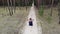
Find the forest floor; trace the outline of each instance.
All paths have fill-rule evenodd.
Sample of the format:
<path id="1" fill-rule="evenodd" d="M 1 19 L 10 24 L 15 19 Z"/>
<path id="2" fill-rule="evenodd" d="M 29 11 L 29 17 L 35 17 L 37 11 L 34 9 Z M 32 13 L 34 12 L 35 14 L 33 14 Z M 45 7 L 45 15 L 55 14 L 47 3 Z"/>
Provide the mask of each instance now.
<path id="1" fill-rule="evenodd" d="M 35 10 L 34 7 L 28 7 L 26 12 L 26 7 L 20 7 L 20 9 L 18 7 L 16 7 L 16 12 L 13 14 L 13 16 L 9 16 L 9 13 L 6 6 L 5 9 L 3 7 L 0 7 L 0 34 L 28 34 L 29 32 L 30 34 L 42 34 L 42 28 L 41 28 L 41 24 L 38 24 L 38 19 L 37 19 L 38 17 L 36 17 L 35 13 L 36 12 Z M 29 26 L 28 23 L 27 22 L 25 23 L 25 22 L 27 18 L 30 18 L 31 15 L 34 20 L 34 22 L 32 27 Z M 28 24 L 26 25 L 26 24 Z M 26 32 L 26 31 L 28 31 Z M 34 32 L 36 32 L 34 33 Z M 30 12 L 29 12 L 30 11 Z M 27 16 L 28 16 L 28 17 Z M 26 26 L 26 27 L 25 26 Z M 25 28 L 24 27 L 25 27 Z M 28 30 L 29 29 L 29 30 Z M 30 31 L 30 32 L 29 31 Z"/>
<path id="2" fill-rule="evenodd" d="M 28 27 L 25 28 L 25 29 L 24 29 L 24 26 L 26 26 L 26 23 L 25 22 L 26 22 L 26 19 L 28 18 L 27 16 L 29 15 L 29 11 L 30 11 L 31 7 L 28 7 L 27 11 L 26 11 L 26 7 L 20 7 L 21 9 L 18 8 L 18 7 L 16 7 L 16 11 L 13 16 L 9 16 L 9 13 L 6 6 L 5 9 L 3 7 L 0 7 L 0 34 L 18 34 L 19 33 L 19 34 L 22 34 L 23 33 L 23 34 L 25 33 L 25 34 L 29 34 L 25 32 L 27 28 L 33 29 L 34 32 L 35 32 L 35 34 L 37 34 L 32 26 L 32 28 L 28 26 Z M 36 17 L 35 17 L 37 21 L 36 22 L 38 22 L 35 25 L 37 24 L 38 31 L 39 33 L 38 34 L 42 33 L 42 34 L 60 34 L 60 26 L 59 23 L 58 23 L 59 19 L 58 19 L 58 10 L 57 7 L 53 7 L 53 13 L 52 13 L 53 14 L 52 17 L 48 15 L 50 14 L 51 9 L 49 8 L 48 9 L 44 9 L 44 15 L 42 17 L 39 14 L 37 9 L 35 9 L 35 12 L 36 12 Z M 27 30 L 29 32 L 30 30 Z M 31 31 L 30 34 L 31 34 Z M 40 29 L 40 28 L 42 28 Z M 32 12 L 31 12 L 32 13 Z M 50 18 L 51 18 L 51 19 Z M 50 20 L 49 19 L 50 19 Z M 34 26 L 35 27 L 35 26 Z M 25 31 L 24 30 L 25 30 Z M 42 31 L 42 32 L 41 32 Z"/>
<path id="3" fill-rule="evenodd" d="M 45 7 L 43 16 L 40 16 L 38 10 L 36 11 L 38 12 L 36 12 L 40 22 L 41 19 L 42 23 L 41 21 L 40 23 L 42 27 L 42 34 L 60 34 L 60 27 L 58 14 L 58 8 L 57 7 L 53 7 L 52 18 L 50 15 L 49 17 L 51 10 L 51 8 L 46 8 Z"/>
<path id="4" fill-rule="evenodd" d="M 6 6 L 5 9 L 2 7 L 0 7 L 0 34 L 18 34 L 19 29 L 22 29 L 22 26 L 25 24 L 23 24 L 25 20 L 27 15 L 28 15 L 29 12 L 28 12 L 30 9 L 30 7 L 27 8 L 27 12 L 26 10 L 26 7 L 20 7 L 20 10 L 19 7 L 16 7 L 16 11 L 13 16 L 9 16 L 9 13 Z"/>

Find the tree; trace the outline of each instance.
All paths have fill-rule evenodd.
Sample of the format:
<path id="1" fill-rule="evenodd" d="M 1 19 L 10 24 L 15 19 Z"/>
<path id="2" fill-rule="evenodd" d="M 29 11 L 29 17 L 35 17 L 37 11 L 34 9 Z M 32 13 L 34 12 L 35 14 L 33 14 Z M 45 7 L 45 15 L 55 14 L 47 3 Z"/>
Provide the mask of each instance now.
<path id="1" fill-rule="evenodd" d="M 10 13 L 11 11 L 11 17 L 13 14 L 13 2 L 14 1 L 10 0 L 11 6 L 10 11 L 11 9 Z"/>
<path id="2" fill-rule="evenodd" d="M 8 6 L 8 8 L 10 16 L 11 16 L 11 14 L 9 6 L 9 0 L 7 0 Z"/>
<path id="3" fill-rule="evenodd" d="M 7 0 L 8 6 L 8 8 L 10 16 L 14 15 L 13 14 L 12 4 L 12 0 Z M 10 8 L 10 4 L 11 2 L 11 6 Z"/>
<path id="4" fill-rule="evenodd" d="M 51 8 L 51 12 L 50 16 L 52 16 L 53 6 L 54 0 L 52 0 Z"/>
<path id="5" fill-rule="evenodd" d="M 20 6 L 20 0 L 19 1 L 19 8 Z M 20 7 L 19 9 L 21 9 Z"/>
<path id="6" fill-rule="evenodd" d="M 59 21 L 59 25 L 60 23 L 60 0 L 59 0 L 58 7 L 58 11 Z"/>
<path id="7" fill-rule="evenodd" d="M 15 0 L 13 0 L 14 8 L 14 14 L 15 12 L 15 8 L 16 8 L 15 4 Z"/>
<path id="8" fill-rule="evenodd" d="M 39 8 L 39 1 L 41 0 L 38 0 L 38 10 Z"/>
<path id="9" fill-rule="evenodd" d="M 6 0 L 2 0 L 3 4 L 4 8 L 5 6 L 4 5 L 4 1 Z"/>
<path id="10" fill-rule="evenodd" d="M 26 9 L 27 11 L 27 0 L 25 0 Z"/>

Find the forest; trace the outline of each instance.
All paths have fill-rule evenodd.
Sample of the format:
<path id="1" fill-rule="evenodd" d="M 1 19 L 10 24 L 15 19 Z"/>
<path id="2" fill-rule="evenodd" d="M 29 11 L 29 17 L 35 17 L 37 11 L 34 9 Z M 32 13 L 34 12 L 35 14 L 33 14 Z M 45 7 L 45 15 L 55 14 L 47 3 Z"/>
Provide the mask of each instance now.
<path id="1" fill-rule="evenodd" d="M 25 6 L 27 5 L 28 6 L 32 4 L 33 0 L 0 0 L 0 6 L 8 6 L 8 2 L 10 6 L 12 2 L 12 7 L 15 3 L 16 6 L 22 6 L 20 5 Z M 38 5 L 43 5 L 41 4 L 47 5 L 51 5 L 53 1 L 53 5 L 57 5 L 60 1 L 60 0 L 34 0 L 34 4 L 37 6 Z"/>
<path id="2" fill-rule="evenodd" d="M 34 27 L 31 28 L 29 27 L 29 25 L 26 26 L 28 32 L 25 32 L 28 33 L 29 32 L 29 30 L 32 31 L 32 34 L 35 32 L 36 33 L 36 30 L 35 29 L 37 29 L 39 31 L 39 34 L 40 34 L 40 32 L 43 34 L 60 34 L 60 0 L 0 0 L 0 34 L 18 34 L 19 33 L 19 34 L 22 34 L 25 28 L 26 23 L 25 23 L 27 21 L 29 22 L 28 16 L 30 17 L 30 16 L 34 16 L 32 17 L 33 23 L 35 24 L 33 25 Z M 35 19 L 35 21 L 34 20 Z M 38 25 L 36 26 L 36 25 Z M 34 18 L 34 19 L 33 19 Z M 36 23 L 36 24 L 35 23 Z M 29 28 L 30 28 L 30 29 Z M 29 30 L 28 29 L 29 29 Z M 42 32 L 41 32 L 42 31 Z M 24 34 L 25 34 L 25 33 Z"/>

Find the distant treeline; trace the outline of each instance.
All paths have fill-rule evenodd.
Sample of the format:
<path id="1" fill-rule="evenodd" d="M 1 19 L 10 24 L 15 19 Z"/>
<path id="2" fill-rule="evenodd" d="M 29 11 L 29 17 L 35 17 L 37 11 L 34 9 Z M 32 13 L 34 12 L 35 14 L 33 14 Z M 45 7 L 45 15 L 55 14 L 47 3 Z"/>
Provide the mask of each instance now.
<path id="1" fill-rule="evenodd" d="M 12 2 L 12 7 L 14 5 L 14 1 L 15 1 L 15 6 L 31 6 L 33 1 L 33 0 L 0 0 L 0 6 L 8 6 L 8 1 L 10 6 Z"/>
<path id="2" fill-rule="evenodd" d="M 33 0 L 15 0 L 15 6 L 31 6 L 33 1 Z M 52 4 L 52 0 L 34 0 L 34 5 L 36 6 L 45 5 L 51 5 Z M 0 0 L 0 6 L 8 6 L 8 1 L 6 0 Z M 60 0 L 53 0 L 53 4 L 56 5 L 60 2 Z M 14 0 L 9 0 L 9 4 L 10 6 L 12 1 L 12 7 L 14 4 Z M 10 1 L 11 1 L 11 2 L 10 3 Z"/>
<path id="3" fill-rule="evenodd" d="M 59 5 L 58 4 L 60 1 L 60 0 L 35 0 L 34 2 L 36 6 L 45 5 L 50 5 L 48 6 L 52 5 L 53 2 L 53 6 Z"/>

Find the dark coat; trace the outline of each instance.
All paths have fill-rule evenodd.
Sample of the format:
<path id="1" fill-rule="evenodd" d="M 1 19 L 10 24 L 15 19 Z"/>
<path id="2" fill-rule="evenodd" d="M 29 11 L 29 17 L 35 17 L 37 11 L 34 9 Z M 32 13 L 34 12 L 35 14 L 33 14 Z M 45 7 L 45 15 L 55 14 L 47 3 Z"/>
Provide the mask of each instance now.
<path id="1" fill-rule="evenodd" d="M 29 22 L 29 26 L 33 26 L 33 21 L 31 19 Z"/>

